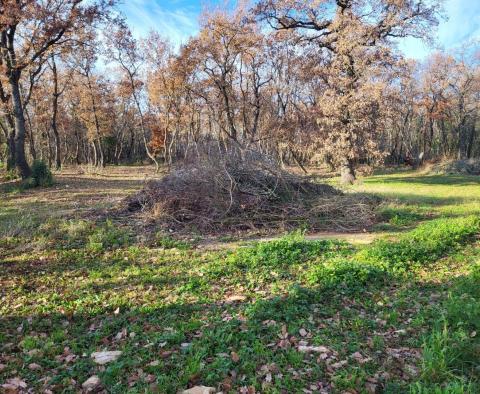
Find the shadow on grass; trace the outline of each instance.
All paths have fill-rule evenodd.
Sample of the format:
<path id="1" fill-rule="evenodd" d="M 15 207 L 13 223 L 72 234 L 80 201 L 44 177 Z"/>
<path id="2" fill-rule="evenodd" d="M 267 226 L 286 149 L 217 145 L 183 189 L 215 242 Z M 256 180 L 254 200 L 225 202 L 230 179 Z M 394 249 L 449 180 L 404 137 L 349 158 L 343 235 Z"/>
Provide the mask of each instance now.
<path id="1" fill-rule="evenodd" d="M 46 188 L 24 188 L 21 181 L 17 181 L 4 184 L 0 184 L 0 193 L 24 192 L 19 196 L 14 197 L 22 197 L 27 194 L 43 194 L 47 196 L 62 192 L 67 192 L 72 195 L 79 193 L 89 193 L 93 194 L 102 193 L 122 192 L 124 195 L 126 191 L 133 189 L 138 189 L 145 183 L 144 180 L 130 180 L 110 178 L 109 179 L 101 178 L 83 178 L 77 177 L 63 176 L 54 179 L 53 186 Z M 65 198 L 64 194 L 62 197 Z"/>
<path id="2" fill-rule="evenodd" d="M 300 392 L 314 382 L 322 381 L 329 385 L 335 378 L 337 387 L 343 390 L 363 387 L 369 374 L 388 370 L 390 378 L 379 382 L 379 388 L 385 388 L 405 378 L 408 365 L 419 361 L 405 358 L 396 363 L 388 355 L 389 347 L 406 349 L 411 347 L 412 336 L 420 340 L 421 330 L 412 331 L 410 336 L 393 335 L 393 331 L 406 328 L 400 322 L 381 327 L 375 325 L 359 326 L 359 317 L 373 319 L 380 312 L 377 303 L 377 291 L 384 288 L 377 283 L 359 285 L 352 288 L 340 285 L 333 289 L 293 287 L 286 295 L 251 302 L 231 303 L 222 302 L 173 304 L 164 306 L 150 305 L 130 307 L 121 303 L 102 307 L 98 313 L 48 313 L 29 317 L 9 315 L 0 318 L 2 357 L 9 353 L 7 368 L 0 374 L 7 378 L 13 371 L 39 390 L 45 371 L 31 371 L 25 366 L 33 362 L 56 372 L 49 383 L 50 389 L 65 390 L 80 389 L 80 384 L 93 374 L 97 374 L 109 391 L 121 393 L 133 389 L 137 392 L 149 391 L 152 379 L 140 378 L 132 383 L 131 377 L 141 370 L 153 375 L 162 392 L 173 393 L 192 385 L 203 384 L 225 390 L 225 381 L 234 389 L 251 385 L 263 391 L 264 376 L 258 372 L 263 365 L 275 365 L 275 370 L 285 375 L 280 379 L 273 379 L 271 389 Z M 332 373 L 324 362 L 298 352 L 299 328 L 304 328 L 313 335 L 302 339 L 312 344 L 324 344 L 339 353 L 336 361 L 347 359 L 356 350 L 375 358 L 368 365 L 368 374 L 354 374 L 352 380 L 338 380 L 338 376 L 358 370 L 358 364 L 347 365 Z M 424 296 L 421 300 L 416 300 L 417 306 L 429 306 L 432 302 L 427 294 L 438 294 L 464 280 L 461 276 L 446 283 L 416 284 L 418 293 Z M 104 349 L 120 350 L 124 353 L 118 361 L 99 369 L 87 355 Z M 381 351 L 370 349 L 366 344 L 378 330 L 392 333 L 392 338 L 384 337 L 385 344 Z M 73 363 L 64 366 L 64 360 L 57 356 L 65 353 L 65 347 L 76 356 Z M 228 356 L 233 350 L 238 355 L 239 361 Z M 118 333 L 126 327 L 127 335 L 118 337 Z M 25 339 L 42 332 L 40 339 Z M 394 312 L 401 315 L 403 307 L 399 306 Z M 38 349 L 39 353 L 29 354 L 31 349 Z M 400 286 L 402 282 L 398 281 L 391 286 Z M 426 322 L 427 331 L 432 327 Z M 113 312 L 118 307 L 121 313 Z"/>

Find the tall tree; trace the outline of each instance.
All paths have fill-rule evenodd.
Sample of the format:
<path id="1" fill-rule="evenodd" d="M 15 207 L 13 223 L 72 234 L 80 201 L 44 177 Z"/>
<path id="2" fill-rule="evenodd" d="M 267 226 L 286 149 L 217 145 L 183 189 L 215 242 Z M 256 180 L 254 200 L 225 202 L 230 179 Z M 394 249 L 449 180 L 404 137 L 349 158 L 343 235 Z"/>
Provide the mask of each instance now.
<path id="1" fill-rule="evenodd" d="M 265 20 L 275 29 L 296 29 L 302 33 L 301 40 L 311 41 L 322 49 L 329 62 L 325 80 L 328 86 L 319 102 L 320 110 L 318 120 L 322 128 L 328 129 L 328 142 L 335 153 L 335 161 L 341 170 L 343 183 L 352 183 L 355 178 L 355 164 L 366 155 L 376 156 L 378 152 L 374 131 L 377 126 L 375 113 L 382 100 L 380 88 L 376 86 L 374 95 L 369 94 L 368 84 L 374 79 L 375 67 L 385 67 L 395 59 L 391 55 L 392 39 L 409 36 L 426 37 L 431 26 L 437 24 L 438 8 L 437 1 L 428 4 L 421 0 L 402 1 L 394 0 L 319 0 L 315 1 L 301 0 L 261 0 L 256 8 L 256 13 L 261 19 Z"/>
<path id="2" fill-rule="evenodd" d="M 1 0 L 0 5 L 0 60 L 2 87 L 8 89 L 11 100 L 15 131 L 15 158 L 16 166 L 23 179 L 30 175 L 30 169 L 25 154 L 25 143 L 26 131 L 24 107 L 22 100 L 20 85 L 22 74 L 25 70 L 40 69 L 44 64 L 45 59 L 53 48 L 67 42 L 71 39 L 70 34 L 76 32 L 84 26 L 93 24 L 97 20 L 102 17 L 112 4 L 113 0 L 99 0 L 94 2 L 81 0 Z"/>

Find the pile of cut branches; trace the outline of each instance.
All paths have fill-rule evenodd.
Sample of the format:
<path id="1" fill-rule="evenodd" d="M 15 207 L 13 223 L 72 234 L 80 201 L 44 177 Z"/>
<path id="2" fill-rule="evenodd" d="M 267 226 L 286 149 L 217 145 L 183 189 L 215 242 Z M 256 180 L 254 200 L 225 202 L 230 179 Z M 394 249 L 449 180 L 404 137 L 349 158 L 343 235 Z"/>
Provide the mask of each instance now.
<path id="1" fill-rule="evenodd" d="M 149 182 L 142 191 L 127 199 L 127 210 L 131 212 L 142 211 L 166 228 L 175 230 L 192 229 L 213 233 L 228 231 L 261 230 L 271 231 L 288 230 L 304 226 L 313 231 L 326 230 L 357 230 L 365 228 L 374 223 L 373 203 L 371 199 L 348 196 L 328 185 L 316 183 L 285 171 L 272 160 L 264 155 L 255 151 L 233 149 L 226 152 L 205 154 L 192 161 L 182 163 L 160 180 Z"/>
<path id="2" fill-rule="evenodd" d="M 428 171 L 432 174 L 461 175 L 480 175 L 480 159 L 465 159 L 463 160 L 451 160 L 438 163 L 434 164 Z"/>

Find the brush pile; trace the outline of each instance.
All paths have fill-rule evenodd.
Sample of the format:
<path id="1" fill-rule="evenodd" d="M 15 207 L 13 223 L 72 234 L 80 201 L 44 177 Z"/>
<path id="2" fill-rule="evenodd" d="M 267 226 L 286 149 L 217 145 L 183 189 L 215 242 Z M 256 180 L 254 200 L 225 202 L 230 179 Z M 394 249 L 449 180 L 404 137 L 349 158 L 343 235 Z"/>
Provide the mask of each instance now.
<path id="1" fill-rule="evenodd" d="M 127 200 L 127 210 L 131 212 L 142 211 L 166 228 L 178 231 L 184 229 L 213 233 L 252 230 L 265 230 L 269 231 L 288 230 L 303 226 L 313 231 L 326 230 L 360 230 L 374 223 L 373 203 L 371 199 L 348 196 L 328 185 L 316 183 L 285 171 L 269 158 L 255 151 L 232 150 L 227 152 L 203 155 L 190 162 L 183 162 L 162 179 L 148 183 L 144 189 Z"/>
<path id="2" fill-rule="evenodd" d="M 433 165 L 429 172 L 433 174 L 459 175 L 480 175 L 480 159 L 465 159 L 463 160 L 453 160 L 441 162 Z"/>

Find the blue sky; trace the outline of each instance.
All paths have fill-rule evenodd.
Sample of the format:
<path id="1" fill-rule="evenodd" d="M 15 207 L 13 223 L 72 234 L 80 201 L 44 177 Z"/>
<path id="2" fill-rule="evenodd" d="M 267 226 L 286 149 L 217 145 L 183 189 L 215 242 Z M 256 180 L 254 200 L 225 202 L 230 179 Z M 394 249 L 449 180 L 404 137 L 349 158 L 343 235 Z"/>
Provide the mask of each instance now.
<path id="1" fill-rule="evenodd" d="M 223 4 L 223 0 L 124 0 L 124 4 L 120 7 L 127 18 L 129 24 L 137 36 L 147 34 L 149 30 L 154 29 L 177 45 L 188 40 L 189 36 L 194 35 L 198 30 L 198 17 L 204 5 L 211 5 L 217 3 Z M 446 50 L 456 47 L 469 40 L 480 39 L 480 0 L 445 0 L 445 9 L 448 20 L 441 23 L 438 30 L 438 47 Z M 413 39 L 407 39 L 400 42 L 400 49 L 409 57 L 423 59 L 432 49 L 419 40 Z"/>

